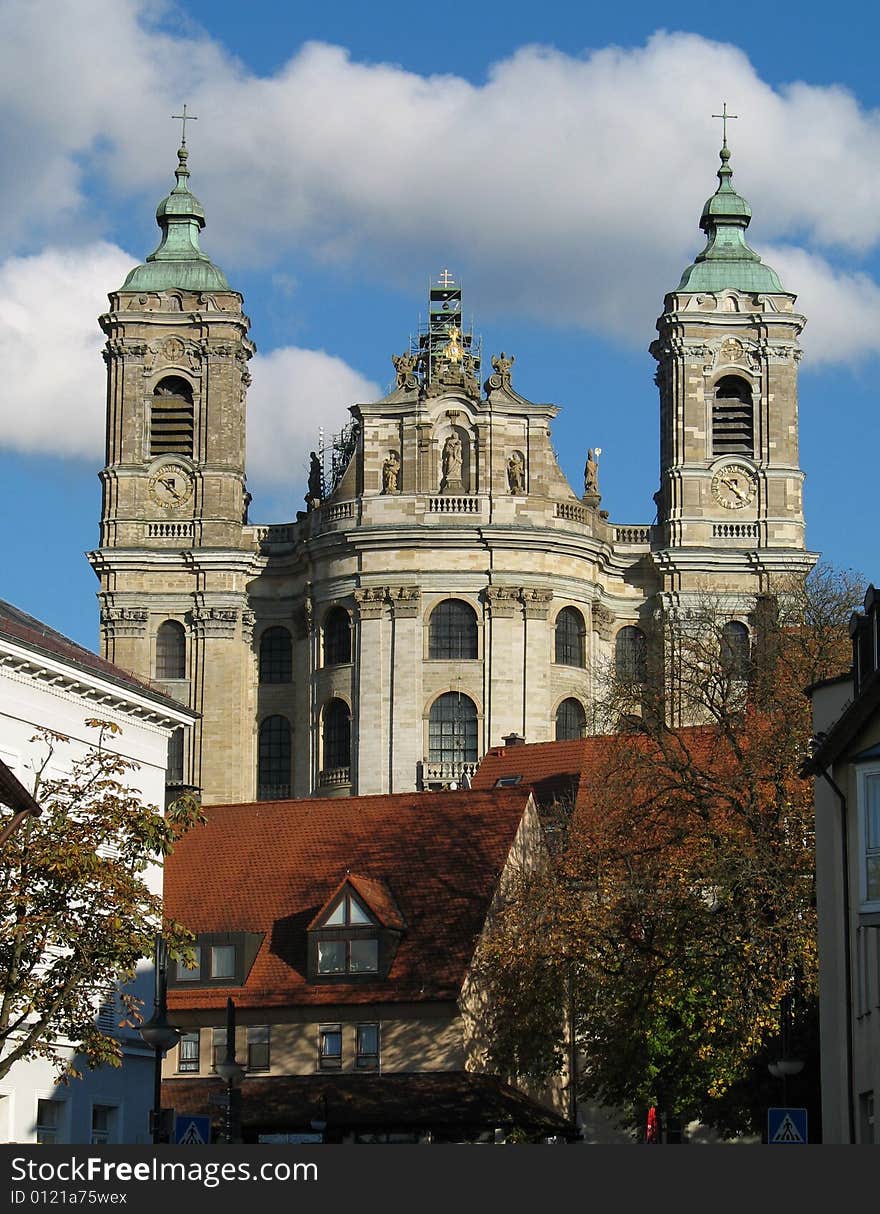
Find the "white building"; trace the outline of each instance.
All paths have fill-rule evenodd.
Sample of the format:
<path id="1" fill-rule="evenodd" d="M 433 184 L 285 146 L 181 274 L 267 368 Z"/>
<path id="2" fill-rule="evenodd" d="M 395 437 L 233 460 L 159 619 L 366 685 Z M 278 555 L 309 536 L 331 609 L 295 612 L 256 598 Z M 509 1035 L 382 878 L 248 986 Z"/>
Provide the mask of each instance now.
<path id="1" fill-rule="evenodd" d="M 127 779 L 145 802 L 165 806 L 170 739 L 175 731 L 190 728 L 196 715 L 117 667 L 0 600 L 0 758 L 26 788 L 33 788 L 33 765 L 46 751 L 33 737 L 41 728 L 51 728 L 72 740 L 52 757 L 56 766 L 47 774 L 58 776 L 94 742 L 94 731 L 84 725 L 87 718 L 115 722 L 123 731 L 106 742 L 139 766 Z M 135 1032 L 118 1028 L 116 1008 L 109 1002 L 98 1013 L 123 1042 L 123 1067 L 102 1067 L 65 1086 L 56 1083 L 57 1070 L 47 1061 L 20 1062 L 0 1082 L 0 1142 L 32 1143 L 148 1142 L 155 1057 Z M 152 1008 L 152 964 L 144 962 L 134 985 L 149 1015 Z M 161 892 L 162 870 L 156 866 L 146 876 L 153 892 Z"/>

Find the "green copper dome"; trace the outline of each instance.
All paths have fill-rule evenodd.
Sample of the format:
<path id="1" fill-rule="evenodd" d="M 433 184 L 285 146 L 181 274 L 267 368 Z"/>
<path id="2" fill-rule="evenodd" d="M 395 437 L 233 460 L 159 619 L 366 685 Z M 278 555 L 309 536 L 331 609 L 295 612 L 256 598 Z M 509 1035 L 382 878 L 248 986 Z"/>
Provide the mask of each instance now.
<path id="1" fill-rule="evenodd" d="M 715 293 L 728 287 L 750 293 L 785 293 L 776 271 L 763 263 L 758 254 L 748 246 L 744 233 L 751 219 L 751 209 L 747 201 L 738 194 L 731 184 L 730 152 L 725 142 L 720 154 L 721 166 L 718 172 L 719 185 L 716 191 L 707 201 L 702 211 L 700 226 L 707 236 L 707 244 L 694 263 L 685 270 L 676 291 Z"/>
<path id="2" fill-rule="evenodd" d="M 125 291 L 160 291 L 173 288 L 197 292 L 230 289 L 224 274 L 199 247 L 199 232 L 205 225 L 204 208 L 188 188 L 187 148 L 183 143 L 178 151 L 178 166 L 175 171 L 176 185 L 157 208 L 156 217 L 162 236 L 159 246 L 145 261 L 130 272 L 121 289 Z"/>

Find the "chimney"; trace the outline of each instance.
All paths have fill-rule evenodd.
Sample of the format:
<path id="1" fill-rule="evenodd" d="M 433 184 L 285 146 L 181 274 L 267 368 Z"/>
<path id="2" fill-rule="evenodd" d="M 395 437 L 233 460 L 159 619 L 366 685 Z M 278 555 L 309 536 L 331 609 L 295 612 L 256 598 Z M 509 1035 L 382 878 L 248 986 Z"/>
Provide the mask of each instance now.
<path id="1" fill-rule="evenodd" d="M 522 745 L 525 743 L 525 738 L 514 732 L 511 733 L 502 737 L 505 747 L 510 747 Z"/>

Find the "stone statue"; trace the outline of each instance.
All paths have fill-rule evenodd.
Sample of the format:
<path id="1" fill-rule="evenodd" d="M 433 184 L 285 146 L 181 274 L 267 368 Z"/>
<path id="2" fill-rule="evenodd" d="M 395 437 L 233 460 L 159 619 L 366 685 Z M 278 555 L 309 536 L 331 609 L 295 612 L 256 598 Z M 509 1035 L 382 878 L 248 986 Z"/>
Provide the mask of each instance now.
<path id="1" fill-rule="evenodd" d="M 418 387 L 418 379 L 416 371 L 418 359 L 409 353 L 398 355 L 392 355 L 392 362 L 395 368 L 397 380 L 396 385 L 397 390 L 412 390 Z"/>
<path id="2" fill-rule="evenodd" d="M 462 447 L 461 438 L 454 432 L 449 435 L 445 441 L 442 453 L 443 486 L 461 482 L 462 468 Z"/>
<path id="3" fill-rule="evenodd" d="M 525 493 L 525 467 L 523 457 L 518 451 L 514 451 L 509 458 L 507 464 L 507 470 L 509 487 L 511 494 L 518 495 Z"/>
<path id="4" fill-rule="evenodd" d="M 321 466 L 317 453 L 313 451 L 310 454 L 310 463 L 307 494 L 305 499 L 309 509 L 313 509 L 322 500 L 323 492 L 323 478 Z"/>
<path id="5" fill-rule="evenodd" d="M 382 472 L 382 492 L 388 494 L 398 492 L 398 483 L 400 467 L 400 460 L 396 451 L 391 451 L 383 463 Z"/>
<path id="6" fill-rule="evenodd" d="M 595 451 L 589 448 L 584 473 L 584 495 L 598 495 L 599 491 L 598 482 L 598 464 L 595 457 Z"/>

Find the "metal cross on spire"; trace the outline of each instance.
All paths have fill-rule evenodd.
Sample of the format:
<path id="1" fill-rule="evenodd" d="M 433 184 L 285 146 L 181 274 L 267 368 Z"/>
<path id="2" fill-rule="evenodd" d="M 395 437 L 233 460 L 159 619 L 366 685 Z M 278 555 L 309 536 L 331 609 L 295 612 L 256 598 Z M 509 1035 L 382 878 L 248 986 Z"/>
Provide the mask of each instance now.
<path id="1" fill-rule="evenodd" d="M 183 113 L 180 115 L 172 115 L 172 119 L 182 120 L 182 127 L 181 146 L 186 147 L 185 129 L 187 120 L 197 120 L 197 116 L 192 115 L 187 113 L 187 106 L 185 102 L 183 105 Z"/>
<path id="2" fill-rule="evenodd" d="M 723 145 L 727 147 L 727 121 L 730 119 L 738 119 L 738 115 L 728 114 L 726 106 L 726 101 L 724 101 L 722 109 L 722 114 L 713 114 L 711 117 L 721 119 L 723 123 Z"/>
<path id="3" fill-rule="evenodd" d="M 438 281 L 441 286 L 448 287 L 455 284 L 455 280 L 447 268 L 444 268 Z"/>

